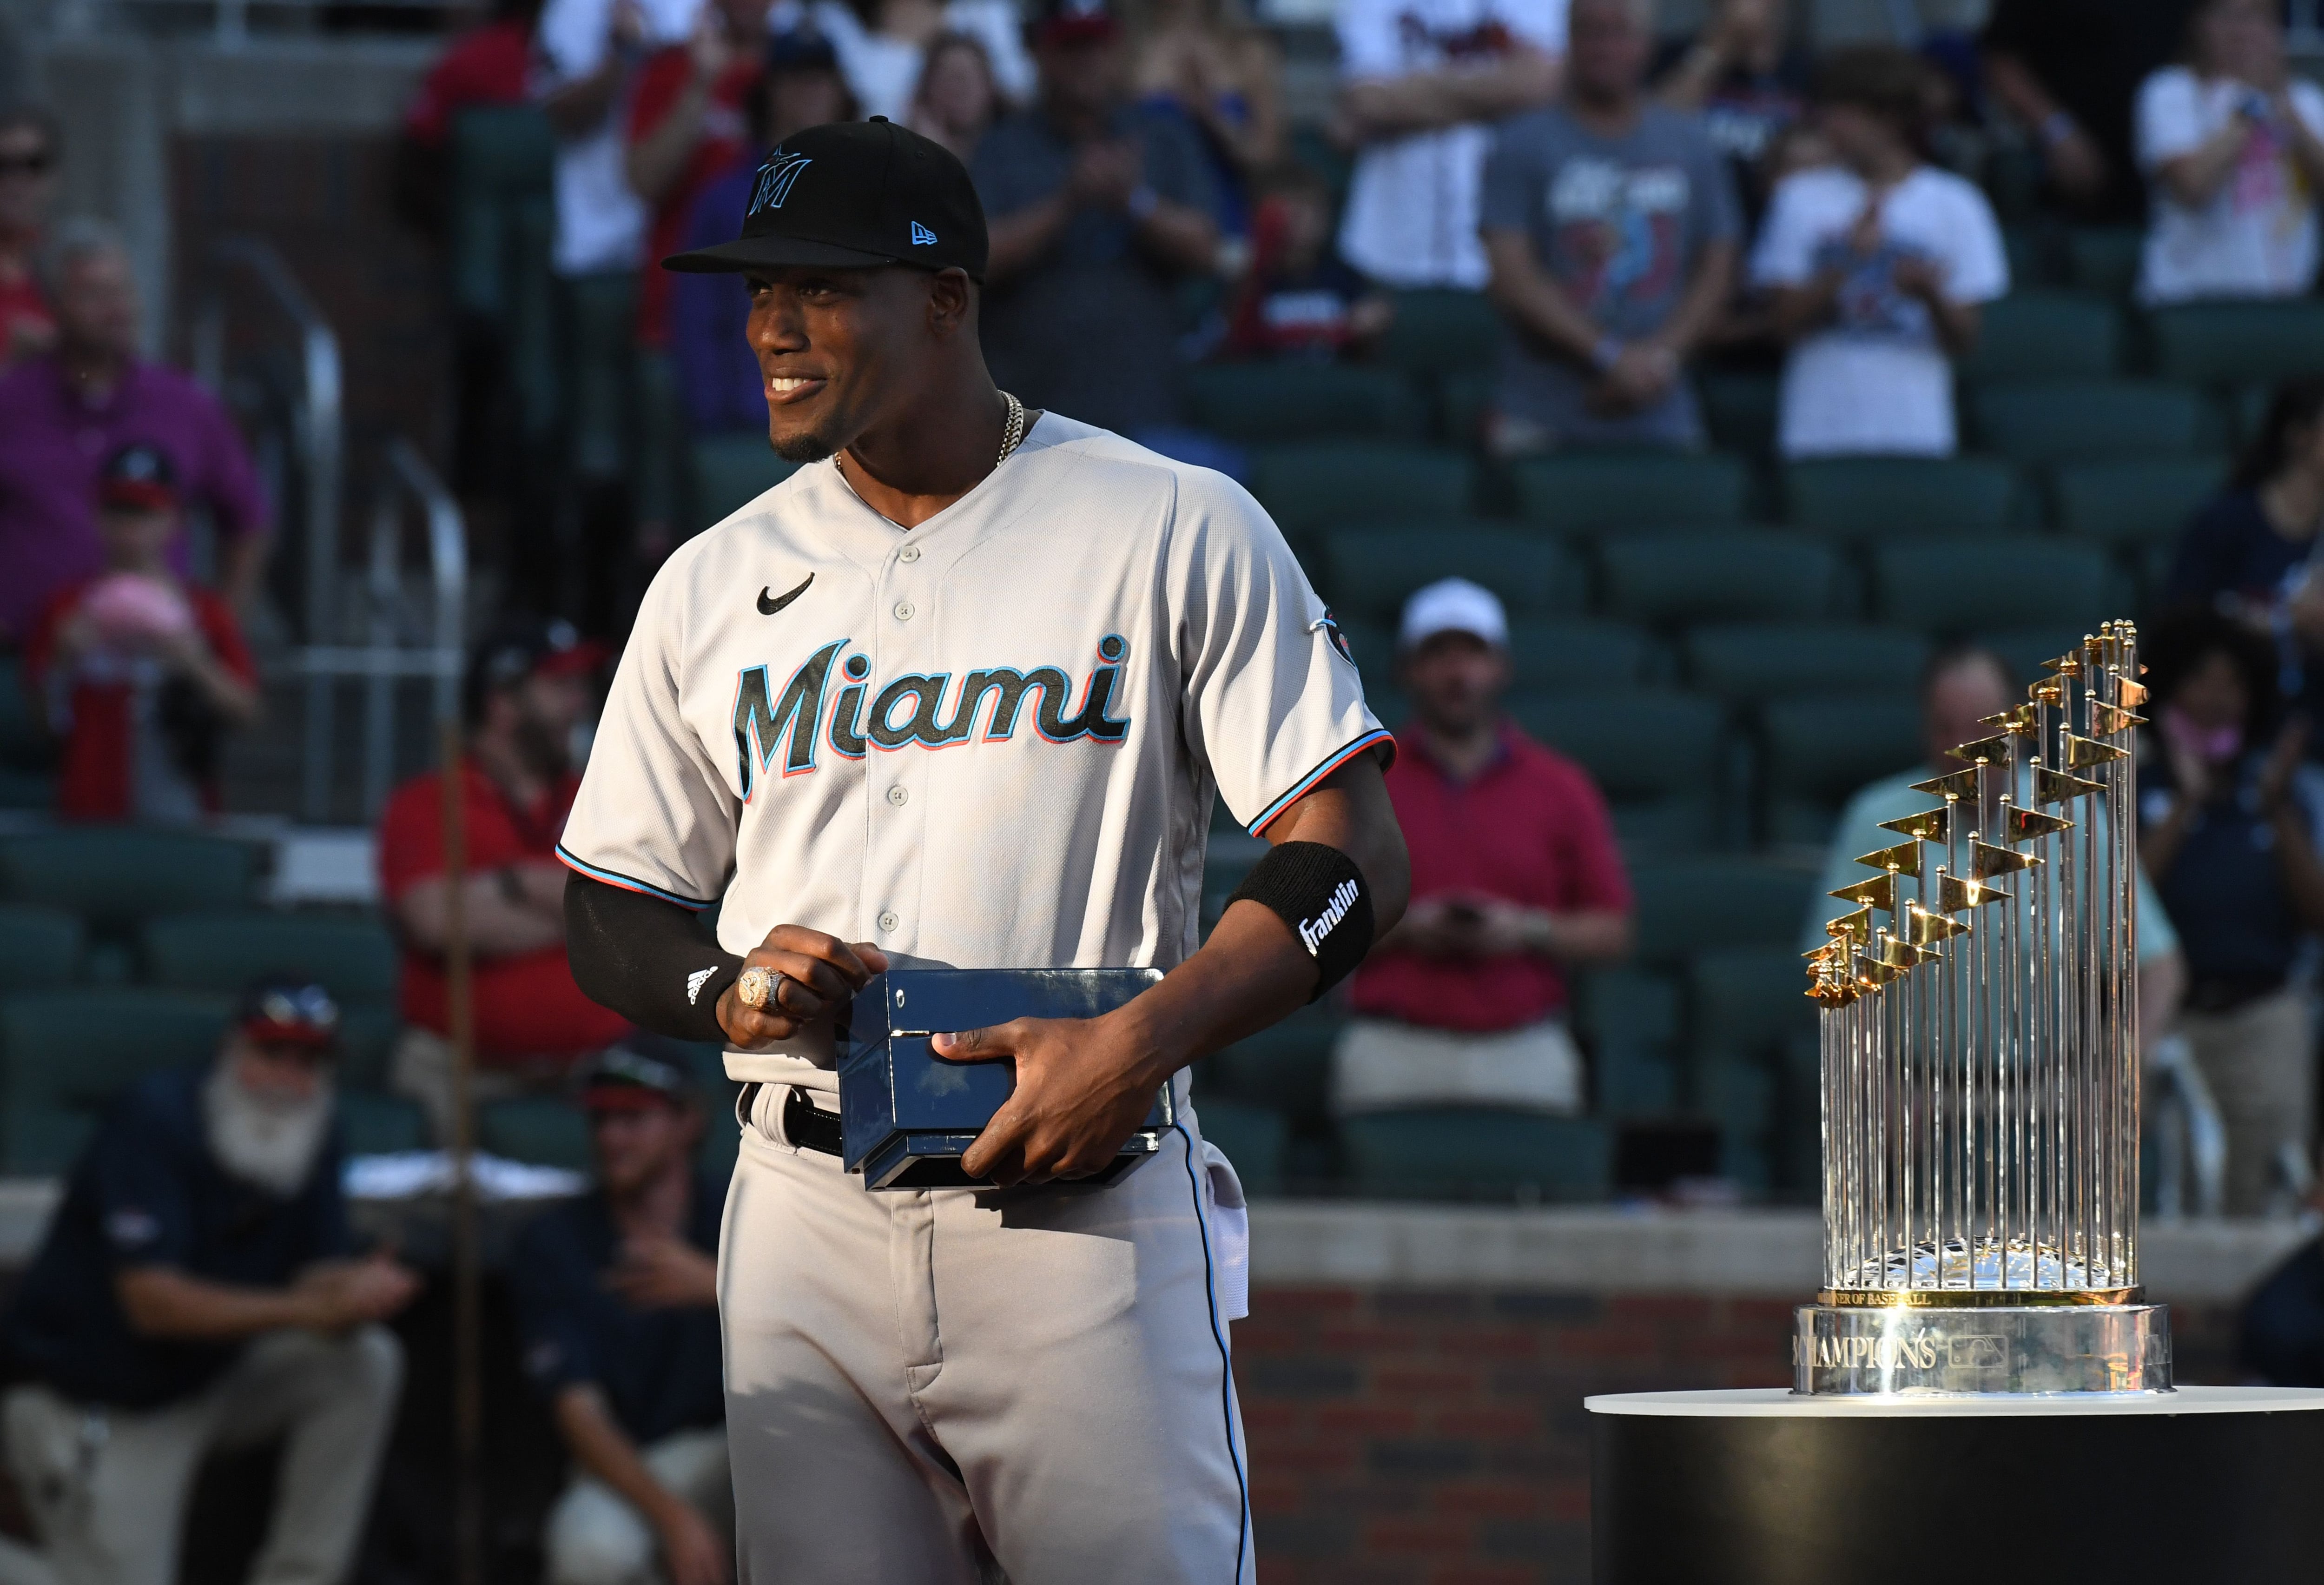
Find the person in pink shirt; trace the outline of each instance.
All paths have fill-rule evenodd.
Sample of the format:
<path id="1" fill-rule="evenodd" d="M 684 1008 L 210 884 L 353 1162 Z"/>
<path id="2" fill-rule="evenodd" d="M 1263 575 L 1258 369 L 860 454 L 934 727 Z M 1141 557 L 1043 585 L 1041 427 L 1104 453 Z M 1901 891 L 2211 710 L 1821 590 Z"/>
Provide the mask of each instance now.
<path id="1" fill-rule="evenodd" d="M 1603 798 L 1584 770 L 1507 722 L 1499 707 L 1510 681 L 1505 612 L 1490 591 L 1451 578 L 1418 590 L 1405 606 L 1398 637 L 1400 679 L 1413 703 L 1413 718 L 1397 730 L 1399 755 L 1386 782 L 1411 853 L 1414 899 L 1402 922 L 1378 944 L 1351 983 L 1352 1018 L 1334 1050 L 1332 1102 L 1336 1114 L 1430 1105 L 1495 1105 L 1569 1115 L 1583 1109 L 1582 1063 L 1566 1024 L 1570 969 L 1626 957 L 1633 936 L 1633 899 Z"/>

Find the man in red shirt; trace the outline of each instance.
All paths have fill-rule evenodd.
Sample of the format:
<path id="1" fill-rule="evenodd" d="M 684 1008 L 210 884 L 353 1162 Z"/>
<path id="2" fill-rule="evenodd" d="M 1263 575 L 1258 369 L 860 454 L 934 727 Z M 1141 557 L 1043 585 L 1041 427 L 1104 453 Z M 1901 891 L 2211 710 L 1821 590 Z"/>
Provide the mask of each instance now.
<path id="1" fill-rule="evenodd" d="M 63 743 L 55 807 L 61 819 L 186 825 L 219 811 L 218 761 L 224 734 L 255 720 L 260 704 L 256 667 L 233 611 L 221 597 L 176 575 L 168 554 L 181 534 L 182 516 L 176 471 L 166 450 L 139 442 L 118 450 L 102 464 L 96 496 L 103 567 L 96 576 L 72 580 L 48 596 L 32 626 L 24 650 L 27 677 L 49 728 Z"/>
<path id="2" fill-rule="evenodd" d="M 1480 586 L 1452 578 L 1420 589 L 1406 605 L 1399 633 L 1399 668 L 1415 715 L 1397 733 L 1399 755 L 1386 782 L 1411 853 L 1414 898 L 1401 923 L 1379 942 L 1352 981 L 1353 1018 L 1335 1050 L 1332 1103 L 1338 1113 L 1428 1105 L 1501 1105 L 1562 1114 L 1581 1111 L 1585 1095 L 1579 1055 L 1565 1025 L 1568 966 L 1617 960 L 1631 947 L 1632 898 L 1602 797 L 1583 770 L 1503 720 L 1499 706 L 1510 681 L 1505 613 L 1497 598 Z"/>
<path id="3" fill-rule="evenodd" d="M 574 982 L 566 958 L 563 908 L 564 868 L 552 856 L 579 782 L 571 761 L 572 735 L 592 709 L 603 646 L 581 641 L 566 623 L 519 617 L 505 623 L 476 653 L 464 688 L 469 750 L 459 766 L 466 861 L 461 897 L 470 951 L 477 1068 L 473 1091 L 477 1101 L 559 1090 L 572 1066 L 630 1033 L 627 1022 L 587 999 Z M 448 1139 L 452 1124 L 448 997 L 443 955 L 450 892 L 444 872 L 441 773 L 429 773 L 398 788 L 382 816 L 378 850 L 383 894 L 403 948 L 400 1004 L 407 1029 L 394 1056 L 391 1085 L 427 1108 L 440 1140 Z"/>

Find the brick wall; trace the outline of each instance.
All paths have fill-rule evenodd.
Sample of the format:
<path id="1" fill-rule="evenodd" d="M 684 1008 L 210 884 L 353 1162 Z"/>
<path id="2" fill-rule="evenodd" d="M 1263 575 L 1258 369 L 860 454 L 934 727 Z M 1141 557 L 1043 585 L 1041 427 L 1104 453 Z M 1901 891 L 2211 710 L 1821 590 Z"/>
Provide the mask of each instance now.
<path id="1" fill-rule="evenodd" d="M 1234 1327 L 1234 1349 L 1249 1442 L 1262 1585 L 1534 1585 L 1589 1580 L 1589 1432 L 1582 1397 L 1599 1393 L 1788 1385 L 1789 1302 L 1758 1299 L 1306 1286 L 1260 1288 L 1250 1317 Z M 2232 1309 L 2173 1305 L 2172 1321 L 2181 1381 L 2231 1383 Z"/>

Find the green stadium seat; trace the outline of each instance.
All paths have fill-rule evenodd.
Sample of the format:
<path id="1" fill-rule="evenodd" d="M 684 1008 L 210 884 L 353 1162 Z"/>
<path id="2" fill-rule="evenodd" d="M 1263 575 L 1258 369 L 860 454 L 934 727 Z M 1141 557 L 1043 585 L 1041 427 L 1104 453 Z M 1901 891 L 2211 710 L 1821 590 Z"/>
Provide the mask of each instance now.
<path id="1" fill-rule="evenodd" d="M 700 435 L 691 440 L 694 508 L 699 519 L 696 528 L 706 528 L 725 519 L 791 476 L 799 465 L 785 461 L 773 453 L 763 432 Z"/>
<path id="2" fill-rule="evenodd" d="M 0 895 L 11 901 L 61 909 L 81 914 L 100 931 L 121 932 L 153 915 L 198 910 L 244 908 L 254 902 L 257 850 L 247 843 L 193 833 L 122 827 L 64 830 L 0 839 Z"/>
<path id="3" fill-rule="evenodd" d="M 1252 492 L 1287 534 L 1302 535 L 1331 524 L 1392 520 L 1425 521 L 1468 511 L 1475 491 L 1474 466 L 1466 457 L 1444 449 L 1373 442 L 1336 441 L 1259 448 L 1252 455 Z"/>
<path id="4" fill-rule="evenodd" d="M 1970 394 L 1972 426 L 1979 448 L 2025 465 L 2056 464 L 2109 458 L 2186 455 L 2203 449 L 2209 415 L 2204 396 L 2192 387 L 2159 382 L 2118 380 L 2042 380 L 1984 388 Z"/>
<path id="5" fill-rule="evenodd" d="M 1728 947 L 1787 947 L 1795 940 L 1808 910 L 1817 873 L 1795 865 L 1744 857 L 1712 856 L 1683 859 L 1663 858 L 1633 866 L 1631 878 L 1637 900 L 1637 959 L 1649 966 L 1675 966 L 1699 952 Z"/>
<path id="6" fill-rule="evenodd" d="M 2044 662 L 2068 654 L 2091 630 L 2090 626 L 2052 624 L 2039 624 L 1980 632 L 1974 635 L 1975 642 L 1991 650 L 2003 663 L 2016 682 L 2023 685 L 2031 683 L 2048 674 Z"/>
<path id="7" fill-rule="evenodd" d="M 2108 603 L 2117 598 L 2117 579 L 2103 550 L 2087 543 L 2025 538 L 2006 541 L 1966 540 L 1937 544 L 1891 544 L 1876 547 L 1871 557 L 1873 603 L 1883 620 L 1941 636 L 2022 626 L 2092 625 L 2112 615 Z"/>
<path id="8" fill-rule="evenodd" d="M 1794 948 L 1813 878 L 1803 885 L 1800 904 L 1784 931 L 1782 944 L 1715 947 L 1692 955 L 1685 968 L 1690 1026 L 1704 1052 L 1743 1057 L 1775 1063 L 1784 1043 L 1803 1033 L 1813 1038 L 1816 1009 L 1804 994 L 1807 986 L 1803 962 Z"/>
<path id="9" fill-rule="evenodd" d="M 1278 1024 L 1234 1043 L 1204 1061 L 1197 1077 L 1195 1103 L 1199 1113 L 1224 1098 L 1283 1115 L 1295 1126 L 1322 1127 L 1326 1120 L 1332 1050 L 1340 1027 L 1340 1015 L 1326 1002 L 1302 1011 Z"/>
<path id="10" fill-rule="evenodd" d="M 340 1088 L 335 1098 L 345 1153 L 349 1156 L 390 1154 L 423 1149 L 429 1145 L 427 1116 L 420 1104 L 407 1097 L 368 1090 Z"/>
<path id="11" fill-rule="evenodd" d="M 1743 459 L 1721 453 L 1646 452 L 1573 452 L 1528 459 L 1512 465 L 1520 516 L 1570 533 L 1692 524 L 1739 521 L 1747 517 L 1750 472 Z"/>
<path id="12" fill-rule="evenodd" d="M 1659 533 L 1607 542 L 1600 552 L 1604 609 L 1613 616 L 1654 626 L 1681 626 L 1698 622 L 1757 618 L 1813 620 L 1831 616 L 1840 595 L 1840 565 L 1831 548 L 1802 536 L 1770 531 L 1732 530 L 1710 533 Z"/>
<path id="13" fill-rule="evenodd" d="M 1698 375 L 1695 382 L 1700 407 L 1712 444 L 1721 451 L 1763 459 L 1773 455 L 1779 426 L 1780 377 L 1775 374 L 1712 370 Z"/>
<path id="14" fill-rule="evenodd" d="M 1585 579 L 1581 569 L 1562 544 L 1512 528 L 1397 528 L 1338 530 L 1323 542 L 1323 561 L 1334 607 L 1379 622 L 1394 623 L 1413 591 L 1446 577 L 1463 577 L 1492 590 L 1513 614 L 1546 615 L 1579 612 L 1585 601 Z"/>
<path id="15" fill-rule="evenodd" d="M 1277 1111 L 1225 1098 L 1196 1098 L 1195 1109 L 1200 1135 L 1227 1155 L 1247 1196 L 1273 1195 L 1282 1192 L 1289 1131 L 1285 1118 Z"/>
<path id="16" fill-rule="evenodd" d="M 1797 527 L 1849 538 L 1923 533 L 2003 533 L 2010 527 L 2019 492 L 2017 471 L 1997 459 L 1863 457 L 1806 460 L 1788 465 L 1784 476 L 1790 522 Z"/>
<path id="17" fill-rule="evenodd" d="M 1508 640 L 1515 689 L 1525 691 L 1630 690 L 1662 681 L 1657 644 L 1646 631 L 1624 624 L 1606 621 L 1512 619 Z"/>
<path id="18" fill-rule="evenodd" d="M 1496 379 L 1482 368 L 1443 375 L 1436 381 L 1432 437 L 1441 443 L 1465 450 L 1477 450 L 1482 443 L 1485 418 L 1490 408 Z"/>
<path id="19" fill-rule="evenodd" d="M 107 987 L 25 991 L 0 998 L 0 1169 L 12 1175 L 56 1175 L 67 1170 L 106 1108 L 136 1080 L 164 1068 L 207 1060 L 216 1050 L 231 1012 L 228 1000 L 141 988 Z"/>
<path id="20" fill-rule="evenodd" d="M 1611 1151 L 1608 1130 L 1600 1121 L 1480 1108 L 1428 1108 L 1362 1114 L 1341 1119 L 1340 1130 L 1356 1191 L 1366 1197 L 1476 1199 L 1569 1201 L 1603 1199 L 1610 1182 Z"/>
<path id="21" fill-rule="evenodd" d="M 87 944 L 85 925 L 78 916 L 62 911 L 26 904 L 0 904 L 0 991 L 55 988 L 77 978 Z"/>
<path id="22" fill-rule="evenodd" d="M 579 1108 L 569 1101 L 551 1098 L 528 1097 L 488 1101 L 477 1108 L 477 1146 L 489 1154 L 518 1162 L 587 1173 L 592 1167 L 587 1123 Z"/>
<path id="23" fill-rule="evenodd" d="M 585 483 L 626 480 L 634 464 L 637 447 L 637 407 L 636 276 L 623 271 L 559 278 L 558 286 L 563 334 L 560 338 L 565 461 L 571 473 Z"/>
<path id="24" fill-rule="evenodd" d="M 2190 516 L 2223 486 L 2227 469 L 2218 458 L 2129 458 L 2061 466 L 2052 472 L 2051 482 L 2054 518 L 2060 529 L 2076 537 L 2138 552 L 2177 539 Z"/>
<path id="25" fill-rule="evenodd" d="M 458 310 L 496 322 L 506 319 L 519 287 L 511 275 L 524 267 L 522 239 L 512 222 L 519 210 L 530 205 L 545 216 L 551 207 L 556 137 L 545 114 L 535 105 L 472 107 L 453 118 L 447 250 L 454 301 Z M 538 268 L 545 277 L 549 264 L 544 234 Z"/>
<path id="26" fill-rule="evenodd" d="M 2091 227 L 2076 229 L 2068 236 L 2067 248 L 2070 283 L 2077 290 L 2120 301 L 2129 299 L 2138 276 L 2144 243 L 2144 232 L 2132 227 Z"/>
<path id="27" fill-rule="evenodd" d="M 1692 687 L 1740 707 L 1803 692 L 1898 694 L 1914 691 L 1930 647 L 1924 636 L 1906 629 L 1822 623 L 1750 622 L 1699 626 L 1686 634 L 1683 645 L 1686 679 Z"/>
<path id="28" fill-rule="evenodd" d="M 1591 969 L 1573 977 L 1573 1027 L 1591 1061 L 1594 1112 L 1617 1118 L 1666 1116 L 1679 1108 L 1681 1094 L 1679 1078 L 1683 1006 L 1679 983 L 1667 973 L 1628 966 Z"/>
<path id="29" fill-rule="evenodd" d="M 1981 329 L 1974 351 L 1958 366 L 1962 378 L 1974 382 L 2048 379 L 2108 379 L 2120 372 L 2123 334 L 2123 313 L 2116 302 L 2079 293 L 2040 290 L 2019 291 L 1983 307 Z"/>
<path id="30" fill-rule="evenodd" d="M 1759 714 L 1760 780 L 1766 802 L 1766 836 L 1773 842 L 1821 846 L 1827 839 L 1846 802 L 1866 784 L 1918 765 L 1923 759 L 1920 711 L 1915 699 L 1880 700 L 1851 695 L 1799 697 L 1770 702 Z M 1804 903 L 1794 923 L 1806 916 Z"/>
<path id="31" fill-rule="evenodd" d="M 54 744 L 34 714 L 31 698 L 25 688 L 20 661 L 13 655 L 0 655 L 0 768 L 32 773 L 47 771 L 54 758 Z"/>
<path id="32" fill-rule="evenodd" d="M 396 994 L 398 962 L 394 941 L 378 920 L 263 912 L 180 913 L 149 922 L 143 932 L 143 958 L 148 980 L 168 988 L 234 994 L 262 975 L 287 972 L 322 982 L 342 1002 L 390 1000 Z"/>
<path id="33" fill-rule="evenodd" d="M 1429 376 L 1458 375 L 1467 371 L 1490 366 L 1499 346 L 1502 330 L 1499 316 L 1481 292 L 1437 289 L 1403 291 L 1393 294 L 1394 317 L 1375 348 L 1374 357 L 1389 366 L 1410 374 Z"/>
<path id="34" fill-rule="evenodd" d="M 1266 443 L 1363 436 L 1407 440 L 1419 439 L 1427 413 L 1410 384 L 1393 370 L 1356 365 L 1295 362 L 1205 365 L 1187 371 L 1185 385 L 1189 417 L 1194 425 L 1240 443 Z"/>
<path id="35" fill-rule="evenodd" d="M 2165 378 L 2205 385 L 2258 385 L 2316 375 L 2324 369 L 2324 301 L 2310 298 L 2195 303 L 2153 310 L 2147 316 L 2157 373 Z"/>
<path id="36" fill-rule="evenodd" d="M 1704 846 L 1719 835 L 1726 743 L 1723 709 L 1715 701 L 1686 694 L 1649 691 L 1618 693 L 1609 692 L 1510 695 L 1507 713 L 1525 730 L 1589 770 L 1611 806 L 1618 832 L 1626 841 L 1677 848 Z"/>

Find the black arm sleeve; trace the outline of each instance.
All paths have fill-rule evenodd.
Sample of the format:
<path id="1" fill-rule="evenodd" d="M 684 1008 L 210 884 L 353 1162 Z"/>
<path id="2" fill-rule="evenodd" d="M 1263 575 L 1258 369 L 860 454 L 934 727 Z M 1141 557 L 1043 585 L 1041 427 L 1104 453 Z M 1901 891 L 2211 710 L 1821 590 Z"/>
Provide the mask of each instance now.
<path id="1" fill-rule="evenodd" d="M 744 959 L 721 949 L 697 913 L 569 872 L 564 894 L 567 959 L 576 984 L 587 996 L 650 1032 L 686 1041 L 723 1043 L 727 1039 L 715 1012 L 721 994 L 738 978 Z"/>

